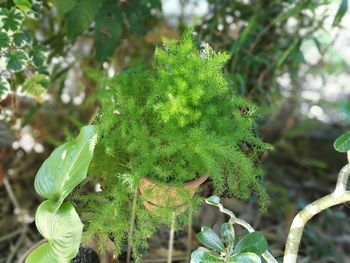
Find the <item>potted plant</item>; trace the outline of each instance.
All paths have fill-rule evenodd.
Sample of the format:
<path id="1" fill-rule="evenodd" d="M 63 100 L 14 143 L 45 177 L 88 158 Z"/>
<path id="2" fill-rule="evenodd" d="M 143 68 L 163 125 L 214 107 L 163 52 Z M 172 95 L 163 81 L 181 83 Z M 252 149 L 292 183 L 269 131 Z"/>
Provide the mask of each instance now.
<path id="1" fill-rule="evenodd" d="M 156 49 L 154 65 L 150 68 L 132 68 L 120 74 L 106 84 L 100 113 L 96 122 L 99 128 L 99 140 L 92 165 L 96 181 L 102 185 L 102 192 L 79 198 L 87 203 L 84 208 L 87 223 L 87 237 L 96 234 L 102 242 L 108 239 L 114 241 L 117 255 L 123 250 L 122 242 L 129 238 L 136 258 L 142 255 L 147 238 L 163 223 L 170 224 L 172 212 L 176 211 L 179 215 L 179 223 L 186 216 L 180 212 L 197 203 L 194 195 L 198 186 L 208 178 L 213 182 L 216 193 L 225 193 L 240 198 L 248 198 L 254 190 L 258 194 L 262 205 L 266 204 L 266 195 L 260 183 L 262 174 L 255 161 L 259 153 L 266 150 L 268 146 L 255 136 L 253 127 L 258 111 L 253 104 L 238 95 L 238 89 L 226 80 L 222 69 L 228 58 L 227 54 L 214 52 L 207 44 L 200 52 L 192 36 L 192 31 L 187 31 L 180 41 L 166 41 L 163 47 Z"/>

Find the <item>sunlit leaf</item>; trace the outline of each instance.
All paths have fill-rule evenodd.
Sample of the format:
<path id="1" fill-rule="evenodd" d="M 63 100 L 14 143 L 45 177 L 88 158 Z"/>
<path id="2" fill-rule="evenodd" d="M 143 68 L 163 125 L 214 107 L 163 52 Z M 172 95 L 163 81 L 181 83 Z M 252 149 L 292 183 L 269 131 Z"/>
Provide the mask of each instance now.
<path id="1" fill-rule="evenodd" d="M 334 143 L 334 147 L 337 151 L 342 152 L 346 152 L 350 150 L 350 133 L 346 133 L 337 138 L 335 142 Z"/>
<path id="2" fill-rule="evenodd" d="M 49 243 L 43 243 L 33 250 L 28 256 L 25 261 L 25 263 L 46 263 L 50 262 L 51 263 L 63 263 L 52 251 L 51 247 L 50 247 Z"/>
<path id="3" fill-rule="evenodd" d="M 252 232 L 243 237 L 238 243 L 234 249 L 232 253 L 232 254 L 243 253 L 253 253 L 259 255 L 260 255 L 265 252 L 268 248 L 268 246 L 267 242 L 265 238 L 261 233 L 257 232 Z"/>
<path id="4" fill-rule="evenodd" d="M 30 1 L 28 0 L 14 0 L 15 5 L 20 9 L 25 12 L 27 12 L 31 10 L 32 5 Z"/>
<path id="5" fill-rule="evenodd" d="M 82 128 L 79 135 L 76 139 L 66 143 L 56 148 L 40 168 L 35 178 L 34 184 L 37 193 L 44 198 L 56 201 L 57 208 L 73 189 L 85 179 L 89 165 L 93 156 L 93 153 L 97 137 L 95 126 L 90 125 Z"/>
<path id="6" fill-rule="evenodd" d="M 45 201 L 39 206 L 35 216 L 36 227 L 43 237 L 47 240 L 49 245 L 37 248 L 39 252 L 32 251 L 36 256 L 30 256 L 26 262 L 31 263 L 44 262 L 46 261 L 36 261 L 38 256 L 43 255 L 47 258 L 55 258 L 60 259 L 56 262 L 68 262 L 77 255 L 81 240 L 83 226 L 77 213 L 71 203 L 67 202 L 62 204 L 59 209 L 55 211 L 55 202 L 50 200 Z M 50 260 L 45 262 L 51 262 Z"/>
<path id="7" fill-rule="evenodd" d="M 197 239 L 204 245 L 209 248 L 213 249 L 217 251 L 224 252 L 225 248 L 223 243 L 220 239 L 218 235 L 210 228 L 206 227 L 202 227 L 201 232 L 197 234 Z"/>

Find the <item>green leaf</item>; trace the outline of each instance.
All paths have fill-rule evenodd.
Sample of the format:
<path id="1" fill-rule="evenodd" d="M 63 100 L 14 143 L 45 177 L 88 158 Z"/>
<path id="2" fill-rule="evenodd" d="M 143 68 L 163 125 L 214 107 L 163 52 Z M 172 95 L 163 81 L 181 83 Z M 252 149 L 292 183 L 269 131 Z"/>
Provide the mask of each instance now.
<path id="1" fill-rule="evenodd" d="M 8 36 L 7 33 L 4 32 L 0 32 L 0 49 L 7 48 L 9 47 L 9 43 L 10 41 Z"/>
<path id="2" fill-rule="evenodd" d="M 206 199 L 206 203 L 213 205 L 218 205 L 220 202 L 220 197 L 216 196 L 212 196 Z"/>
<path id="3" fill-rule="evenodd" d="M 201 232 L 197 234 L 197 239 L 203 244 L 209 248 L 213 249 L 217 251 L 224 252 L 225 250 L 223 242 L 222 242 L 217 234 L 210 228 L 206 227 L 202 227 Z"/>
<path id="4" fill-rule="evenodd" d="M 14 0 L 15 5 L 24 12 L 28 12 L 30 11 L 32 6 L 30 1 L 28 0 Z"/>
<path id="5" fill-rule="evenodd" d="M 7 63 L 7 69 L 12 71 L 17 72 L 23 70 L 25 66 L 25 64 L 28 58 L 26 53 L 24 51 L 20 50 L 15 50 L 10 53 L 5 54 L 5 58 Z"/>
<path id="6" fill-rule="evenodd" d="M 44 198 L 56 201 L 58 207 L 73 189 L 85 179 L 89 165 L 93 156 L 93 153 L 97 137 L 96 126 L 90 125 L 82 128 L 78 137 L 75 139 L 56 148 L 40 168 L 35 178 L 34 186 L 37 193 Z"/>
<path id="7" fill-rule="evenodd" d="M 62 263 L 57 256 L 58 255 L 53 254 L 52 251 L 51 247 L 49 243 L 46 243 L 42 244 L 33 250 L 28 256 L 25 261 L 25 263 L 48 263 L 46 262 L 55 263 Z"/>
<path id="8" fill-rule="evenodd" d="M 41 96 L 45 93 L 50 82 L 48 77 L 45 75 L 40 74 L 36 74 L 26 80 L 23 84 L 23 90 L 24 92 L 33 96 L 40 100 Z"/>
<path id="9" fill-rule="evenodd" d="M 230 246 L 232 246 L 234 244 L 235 238 L 235 234 L 234 229 L 232 225 L 233 224 L 228 223 L 224 223 L 222 226 L 221 231 L 222 238 L 225 243 Z"/>
<path id="10" fill-rule="evenodd" d="M 20 27 L 23 21 L 24 16 L 23 15 L 21 12 L 14 8 L 13 8 L 10 10 L 9 10 L 2 8 L 0 11 L 0 18 L 3 24 L 3 29 L 5 29 L 7 31 L 13 31 L 13 32 L 17 31 Z"/>
<path id="11" fill-rule="evenodd" d="M 28 33 L 22 32 L 18 32 L 13 35 L 13 40 L 14 44 L 18 47 L 23 47 L 25 44 L 30 43 L 31 39 L 30 35 Z"/>
<path id="12" fill-rule="evenodd" d="M 4 78 L 0 78 L 0 101 L 6 98 L 10 90 L 10 86 L 9 82 L 5 79 Z"/>
<path id="13" fill-rule="evenodd" d="M 244 238 L 239 241 L 232 253 L 233 254 L 250 252 L 256 254 L 260 256 L 263 253 L 268 249 L 268 245 L 266 240 L 264 236 L 261 233 L 257 232 L 254 232 L 247 234 Z"/>
<path id="14" fill-rule="evenodd" d="M 45 261 L 37 257 L 44 255 L 45 259 L 50 258 L 55 258 L 60 259 L 52 262 L 68 262 L 77 255 L 81 240 L 83 225 L 77 213 L 71 203 L 66 202 L 61 205 L 58 210 L 54 211 L 56 203 L 50 200 L 46 200 L 38 208 L 35 217 L 36 226 L 38 230 L 45 239 L 48 240 L 48 245 L 40 248 L 38 252 L 32 251 L 36 255 L 32 255 L 27 259 L 26 263 L 51 262 L 53 261 Z"/>
<path id="15" fill-rule="evenodd" d="M 333 26 L 339 26 L 339 25 L 341 22 L 344 16 L 348 10 L 348 0 L 342 0 L 341 4 L 340 5 L 336 15 L 333 22 Z"/>
<path id="16" fill-rule="evenodd" d="M 76 5 L 77 1 L 78 0 L 53 0 L 54 5 L 56 8 L 58 12 L 61 16 L 67 13 Z"/>
<path id="17" fill-rule="evenodd" d="M 122 19 L 121 14 L 119 8 L 119 3 L 113 0 L 112 0 L 105 3 L 100 9 L 96 19 L 95 35 L 96 39 L 96 58 L 99 62 L 103 62 L 108 56 L 112 55 L 116 47 L 119 43 L 122 35 Z"/>
<path id="18" fill-rule="evenodd" d="M 261 261 L 260 257 L 255 254 L 251 253 L 241 253 L 236 255 L 230 256 L 230 258 L 228 260 L 229 263 L 261 263 Z"/>
<path id="19" fill-rule="evenodd" d="M 92 0 L 77 0 L 77 4 L 69 11 L 67 19 L 67 34 L 70 39 L 74 39 L 86 31 L 92 23 L 95 17 L 98 12 L 100 4 L 100 1 Z"/>
<path id="20" fill-rule="evenodd" d="M 345 134 L 344 134 L 337 138 L 335 142 L 334 143 L 334 148 L 339 152 L 344 152 L 344 153 L 350 150 L 350 132 L 349 132 Z"/>
<path id="21" fill-rule="evenodd" d="M 46 60 L 46 54 L 44 53 L 48 50 L 43 46 L 36 46 L 34 47 L 33 47 L 29 54 L 29 55 L 31 59 L 33 64 L 38 68 L 42 67 Z"/>
<path id="22" fill-rule="evenodd" d="M 192 252 L 191 257 L 191 263 L 224 263 L 225 261 L 223 258 L 213 254 L 209 251 L 203 248 L 200 248 Z"/>

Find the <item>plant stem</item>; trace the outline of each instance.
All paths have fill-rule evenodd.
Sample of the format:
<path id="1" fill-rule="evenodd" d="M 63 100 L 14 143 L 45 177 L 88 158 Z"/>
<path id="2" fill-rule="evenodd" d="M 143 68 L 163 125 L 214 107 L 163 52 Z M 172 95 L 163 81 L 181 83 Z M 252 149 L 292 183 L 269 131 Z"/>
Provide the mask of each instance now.
<path id="1" fill-rule="evenodd" d="M 175 219 L 176 217 L 175 210 L 172 215 L 172 219 L 170 231 L 169 243 L 168 254 L 168 258 L 167 263 L 171 263 L 172 261 L 173 244 L 174 239 L 175 225 Z"/>
<path id="2" fill-rule="evenodd" d="M 284 256 L 284 263 L 293 263 L 297 262 L 298 252 L 304 228 L 306 224 L 312 217 L 326 209 L 333 206 L 350 201 L 350 191 L 346 191 L 348 179 L 350 172 L 350 164 L 348 164 L 343 167 L 339 173 L 336 187 L 333 193 L 330 194 L 319 199 L 308 205 L 298 213 L 295 217 L 291 226 L 287 240 Z M 348 160 L 350 156 L 348 151 Z"/>
<path id="3" fill-rule="evenodd" d="M 188 227 L 188 231 L 187 250 L 188 259 L 190 262 L 192 247 L 192 208 L 190 205 L 189 210 L 189 216 Z"/>
<path id="4" fill-rule="evenodd" d="M 134 193 L 133 203 L 132 210 L 130 225 L 129 231 L 128 242 L 127 259 L 127 263 L 130 263 L 131 254 L 132 244 L 132 240 L 134 227 L 135 223 L 136 208 L 136 204 L 138 189 L 136 186 Z"/>

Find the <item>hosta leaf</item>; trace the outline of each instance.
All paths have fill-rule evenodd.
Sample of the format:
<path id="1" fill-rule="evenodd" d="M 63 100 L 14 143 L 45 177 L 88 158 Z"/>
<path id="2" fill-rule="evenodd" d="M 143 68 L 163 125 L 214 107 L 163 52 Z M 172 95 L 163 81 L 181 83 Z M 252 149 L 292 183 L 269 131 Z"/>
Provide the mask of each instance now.
<path id="1" fill-rule="evenodd" d="M 213 254 L 209 251 L 202 248 L 200 248 L 192 252 L 191 257 L 191 263 L 223 263 L 225 262 L 223 258 Z"/>
<path id="2" fill-rule="evenodd" d="M 85 179 L 89 165 L 93 156 L 93 153 L 97 137 L 95 126 L 90 125 L 82 128 L 78 137 L 75 139 L 56 148 L 40 168 L 35 178 L 34 186 L 37 193 L 44 198 L 56 201 L 57 208 L 73 189 Z"/>
<path id="3" fill-rule="evenodd" d="M 28 256 L 25 261 L 25 263 L 49 263 L 47 262 L 54 263 L 62 263 L 62 261 L 53 253 L 49 243 L 45 243 L 43 244 L 42 244 L 33 250 Z"/>
<path id="4" fill-rule="evenodd" d="M 223 243 L 220 239 L 218 235 L 210 228 L 206 227 L 202 227 L 201 232 L 197 234 L 197 239 L 203 244 L 209 248 L 213 249 L 217 251 L 224 252 L 225 248 Z"/>
<path id="5" fill-rule="evenodd" d="M 241 253 L 236 255 L 230 256 L 230 258 L 228 260 L 229 263 L 261 263 L 261 261 L 260 257 L 255 254 L 251 253 Z"/>
<path id="6" fill-rule="evenodd" d="M 350 133 L 346 133 L 337 138 L 335 142 L 334 143 L 334 147 L 337 151 L 342 152 L 346 152 L 350 150 Z"/>
<path id="7" fill-rule="evenodd" d="M 59 209 L 55 211 L 55 201 L 47 200 L 42 203 L 38 208 L 35 217 L 36 226 L 41 235 L 47 240 L 49 245 L 41 249 L 40 253 L 36 252 L 38 254 L 45 255 L 50 258 L 50 257 L 60 259 L 61 262 L 68 262 L 77 255 L 81 240 L 83 226 L 77 213 L 71 203 L 67 202 L 62 204 Z M 26 261 L 29 263 L 33 262 L 37 263 L 37 261 Z M 50 260 L 45 262 L 51 262 Z"/>
<path id="8" fill-rule="evenodd" d="M 222 225 L 221 232 L 222 238 L 227 245 L 233 245 L 235 240 L 234 241 L 235 235 L 234 229 L 232 225 L 233 224 L 225 223 Z"/>
<path id="9" fill-rule="evenodd" d="M 2 8 L 0 11 L 0 18 L 2 22 L 3 25 L 2 28 L 7 31 L 13 31 L 13 32 L 17 31 L 20 27 L 22 23 L 24 17 L 22 13 L 16 9 L 14 8 L 13 8 L 9 10 Z"/>
<path id="10" fill-rule="evenodd" d="M 7 48 L 8 48 L 9 44 L 10 41 L 7 33 L 5 32 L 0 32 L 0 49 Z"/>
<path id="11" fill-rule="evenodd" d="M 117 45 L 120 41 L 122 34 L 122 18 L 119 8 L 119 3 L 113 0 L 110 0 L 101 7 L 99 12 L 96 18 L 96 28 L 95 26 L 96 34 L 96 57 L 99 62 L 103 62 L 108 56 L 112 55 Z"/>
<path id="12" fill-rule="evenodd" d="M 232 253 L 233 254 L 241 253 L 245 253 L 247 252 L 256 254 L 260 256 L 263 253 L 267 250 L 268 246 L 267 242 L 265 238 L 261 233 L 257 232 L 252 232 L 243 237 L 238 243 Z"/>
<path id="13" fill-rule="evenodd" d="M 2 78 L 0 78 L 0 101 L 6 98 L 10 90 L 10 85 L 6 79 Z"/>
<path id="14" fill-rule="evenodd" d="M 80 35 L 89 28 L 98 12 L 100 4 L 100 1 L 92 0 L 77 0 L 76 6 L 69 11 L 67 19 L 67 32 L 69 39 L 73 39 Z"/>
<path id="15" fill-rule="evenodd" d="M 12 71 L 17 72 L 23 70 L 25 66 L 25 64 L 28 58 L 26 53 L 24 51 L 20 50 L 16 50 L 9 53 L 8 52 L 5 56 L 5 57 L 7 64 L 7 69 Z"/>
<path id="16" fill-rule="evenodd" d="M 62 15 L 66 14 L 68 12 L 76 5 L 77 1 L 78 0 L 54 0 L 53 2 L 59 14 Z"/>
<path id="17" fill-rule="evenodd" d="M 25 12 L 26 12 L 30 11 L 32 6 L 30 1 L 28 0 L 14 0 L 15 5 L 20 9 Z"/>
<path id="18" fill-rule="evenodd" d="M 220 203 L 220 197 L 216 196 L 212 196 L 206 199 L 206 201 L 207 203 L 212 205 L 216 205 Z"/>

